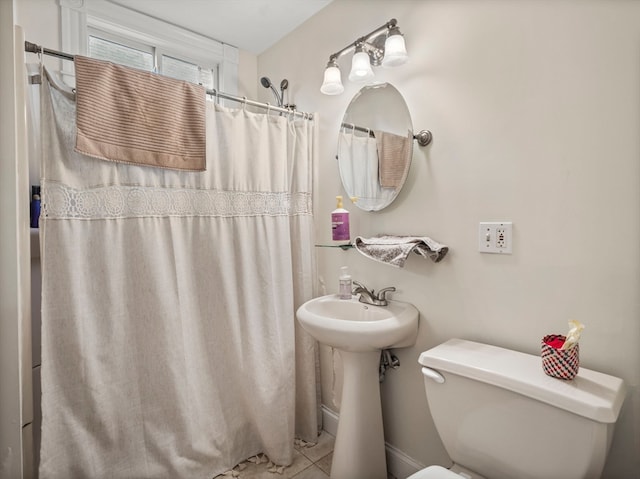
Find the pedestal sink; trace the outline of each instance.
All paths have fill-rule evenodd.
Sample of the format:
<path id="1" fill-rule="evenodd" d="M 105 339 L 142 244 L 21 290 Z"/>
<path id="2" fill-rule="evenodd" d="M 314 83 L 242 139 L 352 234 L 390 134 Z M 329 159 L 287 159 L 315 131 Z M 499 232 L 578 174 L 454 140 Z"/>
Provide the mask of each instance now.
<path id="1" fill-rule="evenodd" d="M 344 373 L 341 409 L 331 471 L 331 479 L 386 479 L 387 475 L 379 382 L 379 362 L 382 349 L 413 346 L 417 336 L 419 312 L 412 304 L 396 301 L 389 301 L 387 306 L 377 306 L 361 303 L 355 296 L 343 301 L 336 295 L 327 295 L 307 301 L 297 310 L 297 318 L 304 329 L 320 342 L 338 349 L 343 362 Z"/>

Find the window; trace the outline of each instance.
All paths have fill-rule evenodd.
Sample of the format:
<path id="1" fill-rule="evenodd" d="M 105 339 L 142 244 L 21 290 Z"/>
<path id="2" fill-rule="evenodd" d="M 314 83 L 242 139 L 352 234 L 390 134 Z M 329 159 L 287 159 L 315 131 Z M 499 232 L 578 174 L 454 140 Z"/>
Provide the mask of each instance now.
<path id="1" fill-rule="evenodd" d="M 113 3 L 102 0 L 60 0 L 62 27 L 62 51 L 84 55 L 148 71 L 153 71 L 175 78 L 201 84 L 208 89 L 217 89 L 233 95 L 237 94 L 238 52 L 236 48 L 193 33 Z M 73 66 L 63 61 L 63 73 L 72 78 L 68 83 L 73 83 Z"/>
<path id="2" fill-rule="evenodd" d="M 108 61 L 143 70 L 157 72 L 164 75 L 202 85 L 209 89 L 218 89 L 218 65 L 211 62 L 204 66 L 184 58 L 178 58 L 179 54 L 170 55 L 163 53 L 161 48 L 151 45 L 140 44 L 128 38 L 117 37 L 111 34 L 92 28 L 88 28 L 88 56 L 94 58 Z"/>
<path id="3" fill-rule="evenodd" d="M 208 69 L 192 63 L 165 55 L 162 55 L 162 73 L 173 78 L 180 79 L 203 85 L 208 89 L 215 89 L 217 83 L 214 79 L 217 77 L 215 69 Z"/>
<path id="4" fill-rule="evenodd" d="M 88 56 L 94 58 L 109 61 L 131 67 L 148 71 L 154 71 L 154 57 L 152 49 L 142 49 L 123 44 L 123 42 L 112 41 L 102 37 L 98 34 L 90 34 L 88 40 Z"/>

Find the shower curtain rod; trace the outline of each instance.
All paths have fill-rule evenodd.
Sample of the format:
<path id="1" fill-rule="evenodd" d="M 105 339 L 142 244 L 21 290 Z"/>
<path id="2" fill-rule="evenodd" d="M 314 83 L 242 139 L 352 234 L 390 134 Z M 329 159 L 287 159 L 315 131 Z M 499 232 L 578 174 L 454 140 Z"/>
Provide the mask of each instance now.
<path id="1" fill-rule="evenodd" d="M 246 97 L 242 97 L 222 92 L 215 89 L 207 89 L 206 94 L 213 96 L 217 99 L 220 98 L 238 102 L 252 106 L 274 111 L 301 117 L 305 119 L 312 120 L 313 116 L 312 114 L 291 109 L 270 105 L 270 104 L 247 99 Z M 26 41 L 25 42 L 25 52 L 48 55 L 71 61 L 75 60 L 75 55 L 70 54 L 42 47 L 42 46 Z"/>

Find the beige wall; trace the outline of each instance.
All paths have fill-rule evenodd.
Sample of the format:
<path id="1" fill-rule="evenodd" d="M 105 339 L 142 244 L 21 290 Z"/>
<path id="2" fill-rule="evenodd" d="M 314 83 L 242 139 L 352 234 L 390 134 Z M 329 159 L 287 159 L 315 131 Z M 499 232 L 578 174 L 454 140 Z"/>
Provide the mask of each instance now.
<path id="1" fill-rule="evenodd" d="M 335 159 L 338 124 L 358 86 L 347 81 L 351 57 L 340 59 L 346 91 L 335 98 L 318 93 L 328 56 L 391 18 L 397 18 L 410 54 L 410 63 L 394 70 L 377 69 L 377 78 L 393 83 L 405 97 L 416 130 L 429 129 L 435 134 L 432 146 L 416 148 L 407 185 L 392 206 L 379 213 L 365 213 L 350 205 L 353 235 L 371 236 L 380 233 L 427 235 L 450 246 L 449 256 L 438 265 L 412 256 L 403 270 L 370 261 L 356 252 L 317 248 L 319 275 L 328 292 L 336 292 L 339 266 L 348 265 L 353 276 L 373 288 L 397 286 L 395 298 L 414 303 L 421 312 L 420 334 L 414 347 L 396 351 L 403 366 L 389 373 L 382 386 L 386 441 L 421 463 L 448 463 L 430 420 L 417 361 L 420 352 L 454 336 L 537 354 L 543 334 L 566 331 L 568 319 L 578 319 L 586 325 L 581 344 L 581 365 L 624 378 L 630 390 L 619 421 L 605 478 L 632 477 L 640 468 L 640 400 L 638 392 L 640 369 L 640 56 L 640 2 L 581 0 L 542 1 L 538 0 L 394 0 L 337 0 L 258 58 L 258 75 L 289 79 L 293 102 L 302 110 L 320 113 L 319 186 L 316 197 L 318 243 L 331 244 L 329 213 L 335 206 L 334 195 L 343 194 Z M 477 222 L 503 220 L 514 222 L 514 251 L 512 256 L 484 255 L 477 253 Z M 334 372 L 330 350 L 322 348 L 323 403 L 338 410 L 332 383 L 340 378 L 339 364 Z"/>
<path id="2" fill-rule="evenodd" d="M 403 366 L 389 373 L 382 387 L 387 441 L 421 463 L 448 463 L 429 418 L 417 361 L 420 352 L 451 337 L 464 337 L 536 354 L 542 334 L 565 331 L 567 319 L 576 318 L 587 325 L 581 344 L 582 365 L 624 378 L 629 386 L 605 478 L 631 477 L 640 467 L 640 399 L 637 388 L 640 375 L 640 255 L 640 141 L 640 3 L 614 0 L 520 0 L 393 0 L 335 0 L 332 4 L 259 58 L 240 52 L 240 94 L 272 102 L 270 91 L 258 87 L 258 77 L 267 75 L 276 83 L 288 77 L 290 98 L 302 110 L 320 112 L 320 139 L 317 242 L 330 244 L 329 212 L 334 208 L 334 195 L 343 193 L 335 160 L 337 128 L 346 106 L 358 87 L 345 80 L 346 92 L 337 98 L 320 95 L 319 88 L 328 55 L 395 16 L 406 38 L 411 63 L 397 69 L 376 71 L 379 79 L 393 83 L 406 98 L 416 130 L 427 128 L 434 132 L 434 144 L 416 150 L 407 185 L 394 204 L 380 213 L 363 213 L 351 206 L 353 235 L 371 236 L 378 233 L 425 234 L 451 246 L 450 255 L 439 265 L 412 256 L 403 270 L 371 262 L 354 251 L 318 249 L 319 274 L 329 292 L 336 292 L 339 265 L 348 265 L 354 277 L 377 289 L 391 284 L 399 288 L 394 298 L 414 303 L 422 313 L 417 346 L 397 351 Z M 59 22 L 55 0 L 22 0 L 17 3 L 17 23 L 23 25 L 26 39 L 59 49 Z M 479 255 L 476 251 L 478 221 L 509 220 L 514 222 L 514 255 L 508 256 Z M 338 410 L 333 391 L 333 362 L 329 351 L 323 347 L 323 403 Z M 346 79 L 349 67 L 347 57 L 339 61 Z M 11 229 L 2 228 L 2 238 L 11 238 Z"/>

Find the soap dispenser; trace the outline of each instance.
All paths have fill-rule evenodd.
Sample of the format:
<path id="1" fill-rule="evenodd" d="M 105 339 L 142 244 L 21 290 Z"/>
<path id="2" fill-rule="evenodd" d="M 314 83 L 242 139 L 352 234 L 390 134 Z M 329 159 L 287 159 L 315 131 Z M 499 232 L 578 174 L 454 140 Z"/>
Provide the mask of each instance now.
<path id="1" fill-rule="evenodd" d="M 349 217 L 349 213 L 343 206 L 343 200 L 342 196 L 336 196 L 337 206 L 335 210 L 331 212 L 332 230 L 332 239 L 335 241 L 348 241 L 350 238 Z"/>
<path id="2" fill-rule="evenodd" d="M 339 299 L 351 299 L 352 295 L 352 280 L 350 275 L 348 271 L 348 267 L 346 266 L 341 267 L 341 272 L 339 278 Z"/>

